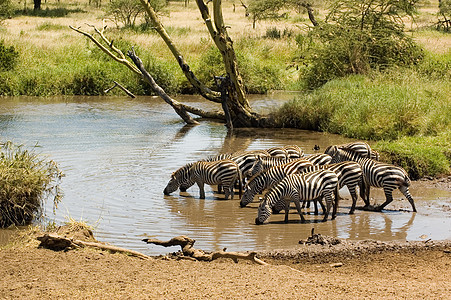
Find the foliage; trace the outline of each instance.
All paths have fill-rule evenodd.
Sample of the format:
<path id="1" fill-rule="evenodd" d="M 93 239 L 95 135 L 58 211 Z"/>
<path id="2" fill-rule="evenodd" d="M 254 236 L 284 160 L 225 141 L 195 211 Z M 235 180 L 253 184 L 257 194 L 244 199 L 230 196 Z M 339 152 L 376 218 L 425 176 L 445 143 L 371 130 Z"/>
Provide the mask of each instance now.
<path id="1" fill-rule="evenodd" d="M 444 19 L 443 21 L 439 20 L 437 27 L 440 29 L 442 28 L 446 31 L 450 31 L 451 29 L 451 0 L 442 0 L 440 1 L 439 2 L 439 13 Z"/>
<path id="2" fill-rule="evenodd" d="M 415 1 L 371 0 L 335 0 L 324 24 L 316 27 L 308 33 L 308 38 L 304 38 L 300 46 L 307 51 L 302 62 L 309 66 L 301 71 L 308 88 L 316 88 L 332 79 L 353 74 L 367 74 L 372 70 L 382 70 L 395 65 L 399 66 L 415 64 L 422 60 L 423 54 L 421 48 L 408 36 L 404 33 L 401 18 L 405 16 L 413 16 L 415 9 Z"/>
<path id="3" fill-rule="evenodd" d="M 451 129 L 436 136 L 427 136 L 403 137 L 394 141 L 383 140 L 377 142 L 373 147 L 381 153 L 382 160 L 398 165 L 404 168 L 412 179 L 418 179 L 427 176 L 436 176 L 450 173 L 451 159 Z"/>
<path id="4" fill-rule="evenodd" d="M 112 0 L 107 4 L 106 11 L 107 15 L 111 16 L 117 27 L 121 23 L 126 27 L 135 27 L 135 23 L 138 17 L 143 16 L 145 17 L 145 13 L 140 1 L 134 0 Z M 149 2 L 156 12 L 158 12 L 168 4 L 165 0 L 150 0 Z"/>
<path id="5" fill-rule="evenodd" d="M 284 16 L 279 13 L 280 9 L 285 5 L 285 0 L 251 0 L 248 6 L 248 12 L 252 19 L 254 29 L 256 22 L 261 20 L 268 19 L 278 19 Z"/>
<path id="6" fill-rule="evenodd" d="M 19 53 L 15 50 L 14 46 L 7 47 L 4 43 L 3 39 L 1 42 L 0 40 L 0 72 L 3 71 L 8 71 L 14 69 L 18 61 L 19 57 Z"/>
<path id="7" fill-rule="evenodd" d="M 43 210 L 44 202 L 49 198 L 53 200 L 54 209 L 61 200 L 62 193 L 59 187 L 60 182 L 63 175 L 54 161 L 44 159 L 33 151 L 27 150 L 22 146 L 13 145 L 11 142 L 1 143 L 0 162 L 0 227 L 7 227 L 11 225 L 26 225 L 31 223 L 34 218 L 40 218 L 43 214 Z"/>
<path id="8" fill-rule="evenodd" d="M 6 19 L 12 16 L 14 8 L 11 0 L 0 0 L 0 25 L 2 21 L 2 20 Z"/>
<path id="9" fill-rule="evenodd" d="M 355 138 L 369 140 L 393 140 L 404 136 L 425 135 L 434 135 L 451 130 L 451 88 L 448 80 L 432 80 L 425 82 L 423 77 L 411 70 L 403 68 L 391 70 L 380 74 L 374 74 L 371 79 L 355 75 L 345 79 L 331 81 L 319 89 L 305 95 L 287 103 L 275 114 L 275 119 L 281 126 L 331 132 Z"/>
<path id="10" fill-rule="evenodd" d="M 237 62 L 245 85 L 246 92 L 257 94 L 265 93 L 269 90 L 282 88 L 280 65 L 271 63 L 265 56 L 272 56 L 267 47 L 258 47 L 255 41 L 248 40 L 246 41 L 238 41 L 236 47 Z M 222 58 L 218 50 L 212 46 L 201 56 L 199 64 L 196 69 L 196 73 L 199 79 L 211 87 L 215 87 L 214 76 L 222 76 L 226 73 L 222 62 Z"/>

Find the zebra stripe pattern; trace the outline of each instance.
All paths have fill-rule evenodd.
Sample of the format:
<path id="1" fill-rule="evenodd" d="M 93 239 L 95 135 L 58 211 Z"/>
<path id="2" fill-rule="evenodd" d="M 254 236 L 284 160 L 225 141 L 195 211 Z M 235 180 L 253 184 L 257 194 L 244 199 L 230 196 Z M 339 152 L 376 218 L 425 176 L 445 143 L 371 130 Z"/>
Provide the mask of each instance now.
<path id="1" fill-rule="evenodd" d="M 326 154 L 311 154 L 313 155 L 304 156 L 303 158 L 310 161 L 315 165 L 325 165 L 331 163 L 332 158 L 330 155 Z"/>
<path id="2" fill-rule="evenodd" d="M 360 154 L 351 150 L 341 149 L 336 148 L 333 158 L 333 161 L 357 161 L 361 166 L 363 174 L 363 180 L 360 190 L 360 194 L 365 203 L 365 208 L 370 206 L 369 198 L 371 186 L 379 188 L 383 188 L 386 199 L 384 203 L 375 208 L 380 211 L 393 201 L 393 190 L 398 188 L 408 200 L 412 207 L 413 212 L 416 212 L 414 201 L 410 193 L 409 188 L 411 183 L 407 173 L 403 168 L 393 165 L 376 161 L 372 159 L 360 157 Z"/>
<path id="3" fill-rule="evenodd" d="M 323 196 L 326 200 L 326 210 L 323 221 L 326 221 L 330 211 L 333 201 L 333 195 L 338 183 L 338 177 L 334 172 L 327 170 L 321 170 L 319 171 L 303 174 L 293 174 L 286 177 L 278 183 L 269 191 L 265 195 L 258 208 L 258 215 L 255 221 L 257 225 L 263 224 L 268 219 L 271 214 L 272 208 L 279 203 L 280 200 L 285 200 L 285 222 L 288 222 L 289 205 L 291 201 L 295 202 L 296 207 L 301 219 L 301 222 L 305 222 L 300 205 L 300 200 L 312 200 Z"/>
<path id="4" fill-rule="evenodd" d="M 356 188 L 360 185 L 362 178 L 363 171 L 359 163 L 351 161 L 346 161 L 327 165 L 317 165 L 307 168 L 303 170 L 304 173 L 309 172 L 320 170 L 328 170 L 332 171 L 336 174 L 338 178 L 338 182 L 337 189 L 335 193 L 335 201 L 334 206 L 333 217 L 336 213 L 338 208 L 339 197 L 338 190 L 345 186 L 347 187 L 349 191 L 352 198 L 352 206 L 349 214 L 353 214 L 355 210 L 356 203 L 358 198 Z M 317 214 L 317 207 L 315 204 L 315 214 Z"/>
<path id="5" fill-rule="evenodd" d="M 344 144 L 338 145 L 334 145 L 330 146 L 325 150 L 325 154 L 328 154 L 332 156 L 336 152 L 335 148 L 354 151 L 354 152 L 358 153 L 361 157 L 374 159 L 375 160 L 379 160 L 380 156 L 378 152 L 372 149 L 371 148 L 366 142 L 364 142 L 358 141 L 360 142 L 355 142 Z"/>
<path id="6" fill-rule="evenodd" d="M 226 159 L 227 160 L 214 161 L 210 162 L 204 161 L 193 162 L 189 168 L 187 164 L 173 173 L 169 182 L 164 190 L 164 194 L 168 195 L 176 190 L 182 185 L 186 187 L 190 187 L 196 183 L 199 187 L 200 191 L 200 198 L 205 200 L 205 195 L 204 184 L 213 185 L 222 185 L 225 192 L 225 199 L 228 199 L 229 195 L 233 200 L 234 193 L 233 186 L 238 179 L 241 184 L 241 174 L 238 166 L 235 161 Z M 241 196 L 241 187 L 240 189 L 240 198 Z"/>
<path id="7" fill-rule="evenodd" d="M 302 171 L 303 169 L 314 166 L 311 162 L 303 159 L 298 159 L 293 161 L 279 166 L 275 166 L 251 178 L 248 183 L 245 187 L 245 191 L 241 199 L 240 204 L 241 207 L 245 207 L 245 206 L 253 201 L 255 195 L 260 193 L 272 186 L 287 176 L 287 175 Z"/>
<path id="8" fill-rule="evenodd" d="M 272 167 L 281 165 L 286 164 L 293 161 L 298 159 L 286 159 L 278 157 L 273 157 L 269 156 L 271 157 L 258 157 L 257 159 L 251 168 L 244 174 L 246 178 L 250 178 Z"/>

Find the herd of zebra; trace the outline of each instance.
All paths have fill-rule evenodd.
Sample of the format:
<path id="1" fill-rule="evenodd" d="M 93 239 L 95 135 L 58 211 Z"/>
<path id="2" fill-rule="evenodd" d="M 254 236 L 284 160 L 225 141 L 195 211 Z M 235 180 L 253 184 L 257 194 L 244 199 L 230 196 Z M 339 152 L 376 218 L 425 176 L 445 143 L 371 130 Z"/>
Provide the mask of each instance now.
<path id="1" fill-rule="evenodd" d="M 302 222 L 306 222 L 301 209 L 313 202 L 315 209 L 315 214 L 318 214 L 317 202 L 321 205 L 324 214 L 323 221 L 326 221 L 330 213 L 333 220 L 336 216 L 339 199 L 338 190 L 346 185 L 352 198 L 352 205 L 349 213 L 353 215 L 357 200 L 357 187 L 367 209 L 371 208 L 369 197 L 371 187 L 383 188 L 386 199 L 384 203 L 374 208 L 375 211 L 380 211 L 393 201 L 392 191 L 398 188 L 409 201 L 414 212 L 416 212 L 414 201 L 409 191 L 410 180 L 404 168 L 378 161 L 380 155 L 364 142 L 355 142 L 346 144 L 329 146 L 323 154 L 305 155 L 301 147 L 294 145 L 272 148 L 263 150 L 243 151 L 219 155 L 184 165 L 173 173 L 169 182 L 164 190 L 164 194 L 168 195 L 178 189 L 185 191 L 190 187 L 197 183 L 200 191 L 200 198 L 205 199 L 204 185 L 218 185 L 218 192 L 223 191 L 226 199 L 234 197 L 235 189 L 239 189 L 240 206 L 244 207 L 253 201 L 255 196 L 264 192 L 264 196 L 259 198 L 258 215 L 255 221 L 256 225 L 263 224 L 272 214 L 285 210 L 285 222 L 288 222 L 288 215 L 291 202 L 294 202 Z M 321 200 L 325 198 L 326 206 Z"/>

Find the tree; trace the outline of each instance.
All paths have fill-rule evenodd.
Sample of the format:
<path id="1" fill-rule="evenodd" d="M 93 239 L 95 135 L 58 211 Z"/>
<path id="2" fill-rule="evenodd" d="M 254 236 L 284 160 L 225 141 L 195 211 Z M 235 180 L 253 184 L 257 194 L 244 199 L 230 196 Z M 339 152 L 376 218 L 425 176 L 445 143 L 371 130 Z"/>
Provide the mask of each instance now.
<path id="1" fill-rule="evenodd" d="M 221 92 L 211 90 L 198 80 L 169 36 L 152 6 L 145 0 L 140 0 L 150 20 L 153 27 L 165 42 L 188 80 L 203 97 L 214 102 L 221 103 L 225 113 L 209 112 L 183 104 L 171 98 L 156 84 L 151 75 L 145 70 L 141 61 L 134 51 L 129 51 L 128 56 L 133 60 L 132 64 L 121 51 L 114 46 L 113 42 L 108 40 L 104 34 L 105 25 L 101 30 L 94 27 L 95 33 L 100 36 L 100 41 L 89 33 L 74 27 L 69 26 L 74 30 L 88 37 L 103 51 L 120 63 L 126 66 L 136 74 L 144 78 L 166 102 L 171 105 L 180 117 L 188 124 L 195 124 L 194 120 L 189 116 L 188 112 L 202 117 L 222 119 L 227 121 L 230 127 L 262 127 L 271 126 L 270 119 L 253 112 L 246 97 L 241 76 L 238 69 L 233 43 L 227 32 L 222 15 L 221 0 L 213 0 L 213 19 L 206 4 L 203 0 L 197 0 L 197 4 L 210 35 L 221 54 L 227 75 L 222 78 L 217 77 L 222 88 Z"/>

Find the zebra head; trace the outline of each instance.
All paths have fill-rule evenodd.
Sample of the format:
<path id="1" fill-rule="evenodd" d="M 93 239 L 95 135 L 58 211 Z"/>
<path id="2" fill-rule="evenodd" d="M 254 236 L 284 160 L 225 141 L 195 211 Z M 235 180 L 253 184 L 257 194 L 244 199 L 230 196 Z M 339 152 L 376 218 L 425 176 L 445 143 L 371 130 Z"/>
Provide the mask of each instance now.
<path id="1" fill-rule="evenodd" d="M 247 185 L 245 189 L 245 191 L 241 199 L 240 203 L 240 207 L 244 207 L 248 204 L 252 202 L 254 197 L 254 194 L 251 188 Z"/>
<path id="2" fill-rule="evenodd" d="M 250 169 L 244 174 L 247 179 L 249 179 L 259 173 L 263 170 L 263 162 L 261 158 L 261 156 L 257 156 L 255 161 Z"/>
<path id="3" fill-rule="evenodd" d="M 269 217 L 271 214 L 271 209 L 266 200 L 265 198 L 260 204 L 258 208 L 258 215 L 256 219 L 255 220 L 256 225 L 260 225 L 264 223 Z"/>
<path id="4" fill-rule="evenodd" d="M 171 176 L 171 178 L 164 190 L 164 194 L 167 195 L 177 190 L 181 184 L 180 180 L 181 179 L 176 176 L 176 172 L 174 172 Z"/>
<path id="5" fill-rule="evenodd" d="M 187 191 L 185 190 L 193 184 L 188 185 L 188 180 L 190 172 L 189 171 L 193 164 L 194 163 L 189 163 L 179 169 L 173 173 L 172 172 L 171 178 L 164 190 L 164 194 L 167 195 L 175 191 L 180 187 L 182 191 Z"/>

